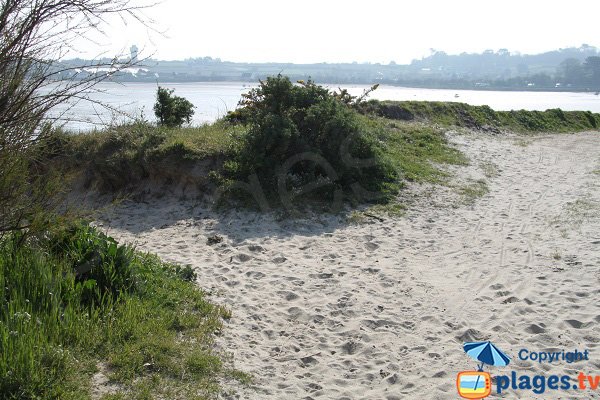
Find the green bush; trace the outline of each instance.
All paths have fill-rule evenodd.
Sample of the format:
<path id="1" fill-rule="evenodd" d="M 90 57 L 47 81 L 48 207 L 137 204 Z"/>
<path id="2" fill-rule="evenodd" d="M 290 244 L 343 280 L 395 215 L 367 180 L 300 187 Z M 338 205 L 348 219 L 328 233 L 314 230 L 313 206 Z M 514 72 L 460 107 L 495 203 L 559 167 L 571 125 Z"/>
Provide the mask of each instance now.
<path id="1" fill-rule="evenodd" d="M 312 82 L 294 84 L 286 77 L 278 76 L 269 78 L 243 97 L 240 108 L 228 116 L 230 121 L 241 122 L 248 126 L 248 133 L 243 138 L 243 145 L 233 160 L 225 164 L 226 172 L 231 181 L 247 181 L 251 175 L 257 177 L 263 191 L 270 197 L 282 191 L 300 193 L 309 191 L 321 197 L 337 192 L 349 194 L 362 199 L 367 192 L 373 197 L 387 195 L 396 179 L 396 172 L 384 158 L 376 138 L 365 133 L 357 114 L 343 98 Z"/>
<path id="2" fill-rule="evenodd" d="M 227 311 L 206 301 L 202 292 L 192 283 L 185 281 L 196 279 L 192 270 L 163 263 L 155 256 L 141 254 L 119 245 L 111 238 L 86 225 L 74 225 L 23 239 L 22 233 L 14 233 L 0 240 L 0 399 L 89 399 L 90 380 L 99 362 L 110 368 L 110 378 L 118 382 L 128 398 L 136 398 L 150 387 L 157 397 L 166 398 L 204 396 L 211 398 L 220 390 L 217 378 L 227 370 L 218 353 L 212 352 L 213 334 L 221 329 L 221 318 L 228 316 Z M 81 266 L 90 261 L 94 267 L 81 274 Z M 194 340 L 181 340 L 184 336 Z"/>
<path id="3" fill-rule="evenodd" d="M 173 95 L 174 91 L 173 89 L 167 89 L 159 86 L 157 90 L 156 101 L 154 108 L 155 114 L 159 121 L 159 125 L 163 125 L 169 127 L 176 127 L 181 126 L 184 122 L 189 123 L 194 113 L 194 105 L 185 98 Z"/>
<path id="4" fill-rule="evenodd" d="M 81 223 L 61 230 L 59 234 L 55 234 L 51 239 L 50 247 L 56 256 L 64 258 L 73 268 L 76 283 L 82 282 L 83 288 L 82 300 L 84 304 L 99 306 L 109 295 L 115 301 L 121 293 L 132 290 L 134 285 L 132 266 L 135 258 L 133 249 L 119 244 L 112 238 L 85 224 Z"/>

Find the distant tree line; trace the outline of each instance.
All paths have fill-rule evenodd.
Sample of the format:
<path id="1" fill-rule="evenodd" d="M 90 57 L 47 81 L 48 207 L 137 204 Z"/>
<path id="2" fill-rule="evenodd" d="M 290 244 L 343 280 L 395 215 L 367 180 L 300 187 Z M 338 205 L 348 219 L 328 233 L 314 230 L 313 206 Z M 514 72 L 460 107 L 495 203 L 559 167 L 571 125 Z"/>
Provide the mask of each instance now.
<path id="1" fill-rule="evenodd" d="M 311 79 L 316 82 L 334 84 L 369 84 L 378 83 L 418 87 L 470 89 L 543 90 L 566 90 L 599 91 L 600 87 L 598 67 L 600 55 L 600 49 L 585 44 L 579 47 L 566 48 L 535 55 L 524 55 L 503 49 L 497 51 L 487 50 L 482 53 L 450 55 L 442 51 L 432 50 L 431 55 L 404 65 L 392 62 L 388 64 L 372 63 L 327 63 L 305 64 L 279 63 L 236 63 L 209 57 L 200 57 L 177 61 L 147 60 L 144 68 L 133 73 L 128 70 L 114 73 L 113 78 L 118 81 L 161 82 L 185 82 L 232 81 L 256 83 L 260 79 L 282 73 L 294 80 L 304 80 Z M 72 78 L 72 68 L 62 78 Z M 74 60 L 74 64 L 79 65 L 86 60 Z M 84 71 L 81 75 L 85 73 L 93 74 L 93 71 Z"/>
<path id="2" fill-rule="evenodd" d="M 583 63 L 574 58 L 569 58 L 563 61 L 559 66 L 557 76 L 559 76 L 565 84 L 577 87 L 588 86 L 596 90 L 600 89 L 600 56 L 587 57 Z"/>

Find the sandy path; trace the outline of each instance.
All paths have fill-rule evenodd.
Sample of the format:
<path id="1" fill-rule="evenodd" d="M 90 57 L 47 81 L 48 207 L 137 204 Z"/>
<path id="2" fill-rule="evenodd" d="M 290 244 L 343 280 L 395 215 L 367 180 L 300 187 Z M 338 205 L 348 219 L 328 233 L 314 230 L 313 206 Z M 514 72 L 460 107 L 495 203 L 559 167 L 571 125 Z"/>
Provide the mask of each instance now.
<path id="1" fill-rule="evenodd" d="M 278 221 L 275 216 L 243 212 L 219 214 L 189 202 L 159 199 L 149 204 L 125 203 L 103 218 L 103 226 L 111 234 L 170 260 L 197 267 L 199 285 L 211 293 L 215 301 L 231 305 L 234 313 L 219 343 L 234 354 L 236 366 L 256 376 L 255 388 L 240 388 L 233 398 L 254 399 L 440 399 L 457 398 L 454 381 L 457 372 L 475 367 L 462 350 L 462 341 L 490 339 L 514 359 L 505 369 L 491 368 L 492 373 L 568 374 L 574 377 L 581 371 L 600 374 L 600 174 L 592 172 L 600 169 L 600 138 L 599 134 L 556 135 L 532 139 L 524 147 L 520 138 L 460 135 L 451 138 L 472 160 L 472 166 L 456 170 L 461 177 L 481 178 L 484 164 L 490 192 L 470 205 L 458 203 L 456 196 L 446 190 L 434 190 L 414 204 L 406 217 L 354 225 L 345 223 L 342 217 L 318 216 L 292 221 Z M 524 347 L 532 351 L 590 349 L 590 360 L 573 364 L 541 364 L 517 360 L 517 352 Z M 542 398 L 598 398 L 600 393 L 547 390 Z M 507 391 L 509 398 L 537 398 L 530 390 Z M 222 235 L 224 242 L 210 247 L 205 241 L 212 234 Z M 406 196 L 424 189 L 414 187 Z"/>

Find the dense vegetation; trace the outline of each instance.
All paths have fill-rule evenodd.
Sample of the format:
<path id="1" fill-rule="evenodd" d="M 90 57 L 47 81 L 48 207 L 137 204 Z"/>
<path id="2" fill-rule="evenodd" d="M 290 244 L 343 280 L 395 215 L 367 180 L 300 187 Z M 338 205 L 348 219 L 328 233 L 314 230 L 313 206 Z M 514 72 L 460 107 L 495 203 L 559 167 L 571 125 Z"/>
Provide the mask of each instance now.
<path id="1" fill-rule="evenodd" d="M 89 399 L 91 389 L 114 391 L 123 395 L 113 394 L 111 398 L 148 398 L 149 394 L 160 397 L 209 398 L 220 390 L 216 379 L 226 376 L 243 376 L 227 369 L 220 357 L 211 350 L 213 335 L 221 329 L 221 318 L 229 316 L 228 312 L 207 302 L 193 282 L 195 276 L 191 268 L 184 269 L 163 263 L 156 257 L 135 252 L 132 248 L 120 245 L 111 238 L 84 224 L 66 224 L 58 222 L 55 229 L 38 236 L 10 235 L 0 242 L 0 364 L 0 399 Z M 92 388 L 90 378 L 99 369 L 109 376 L 112 383 L 108 387 Z"/>
<path id="2" fill-rule="evenodd" d="M 239 150 L 225 166 L 225 185 L 237 187 L 236 182 L 245 181 L 254 176 L 260 183 L 264 194 L 271 198 L 277 193 L 283 201 L 283 192 L 312 192 L 321 198 L 344 193 L 360 200 L 364 197 L 361 193 L 369 192 L 384 197 L 394 192 L 397 179 L 396 171 L 384 156 L 376 135 L 369 135 L 360 122 L 357 112 L 352 109 L 353 98 L 346 93 L 334 93 L 309 81 L 295 85 L 286 77 L 278 76 L 269 78 L 244 96 L 239 109 L 230 115 L 229 119 L 246 126 L 247 130 Z"/>
<path id="3" fill-rule="evenodd" d="M 429 86 L 465 88 L 495 88 L 521 90 L 526 89 L 577 90 L 600 91 L 600 52 L 593 46 L 583 45 L 578 48 L 567 48 L 534 55 L 524 55 L 503 49 L 497 51 L 487 50 L 480 54 L 465 54 L 451 55 L 441 51 L 432 51 L 432 54 L 420 60 L 414 60 L 410 65 L 406 74 L 400 79 L 403 84 L 411 83 L 421 86 Z"/>
<path id="4" fill-rule="evenodd" d="M 444 177 L 440 164 L 465 162 L 464 158 L 446 142 L 443 130 L 453 126 L 493 132 L 510 131 L 519 133 L 553 132 L 570 132 L 599 129 L 600 115 L 588 112 L 568 112 L 557 109 L 544 111 L 495 111 L 486 106 L 472 106 L 461 103 L 426 102 L 357 101 L 344 93 L 332 93 L 311 82 L 294 85 L 287 78 L 277 77 L 268 80 L 247 95 L 240 108 L 221 121 L 195 128 L 178 128 L 158 127 L 142 122 L 79 135 L 55 133 L 53 153 L 58 155 L 54 162 L 82 175 L 85 187 L 107 192 L 134 193 L 148 181 L 158 184 L 161 192 L 177 187 L 185 194 L 187 189 L 195 189 L 195 195 L 231 195 L 225 198 L 241 199 L 259 207 L 288 206 L 292 203 L 301 204 L 309 199 L 327 201 L 342 198 L 355 202 L 387 202 L 406 181 L 442 182 Z"/>
<path id="5" fill-rule="evenodd" d="M 600 114 L 582 111 L 563 111 L 559 109 L 552 109 L 544 111 L 528 111 L 524 110 L 502 111 L 496 111 L 487 106 L 474 106 L 463 103 L 453 102 L 399 101 L 380 101 L 372 100 L 361 105 L 361 112 L 391 119 L 409 121 L 419 121 L 447 126 L 455 126 L 481 130 L 500 131 L 500 130 L 524 133 L 549 132 L 572 132 L 590 130 L 596 130 L 600 128 Z"/>
<path id="6" fill-rule="evenodd" d="M 53 133 L 48 159 L 49 164 L 80 174 L 85 188 L 94 188 L 104 192 L 118 192 L 137 186 L 146 179 L 169 183 L 173 187 L 192 172 L 195 166 L 205 161 L 210 162 L 206 167 L 215 168 L 226 158 L 232 157 L 239 142 L 238 138 L 243 135 L 244 129 L 222 122 L 199 127 L 177 128 L 169 128 L 165 126 L 156 126 L 143 122 L 111 127 L 104 130 L 75 135 L 58 130 Z M 205 186 L 209 181 L 203 168 L 200 175 L 194 175 L 196 183 Z"/>
<path id="7" fill-rule="evenodd" d="M 196 128 L 182 128 L 166 129 L 144 124 L 121 126 L 89 134 L 71 135 L 57 132 L 56 151 L 52 163 L 68 166 L 67 170 L 81 175 L 85 187 L 107 193 L 134 193 L 148 182 L 158 184 L 160 188 L 176 189 L 177 185 L 189 185 L 188 189 L 199 189 L 208 195 L 234 182 L 230 180 L 223 182 L 223 175 L 232 172 L 227 165 L 237 159 L 247 128 L 241 125 L 221 122 Z M 376 137 L 380 140 L 382 156 L 399 172 L 397 183 L 400 187 L 403 180 L 430 181 L 438 182 L 445 174 L 430 162 L 465 163 L 459 152 L 449 147 L 441 129 L 415 124 L 397 124 L 382 118 L 357 116 L 358 122 L 367 136 Z"/>

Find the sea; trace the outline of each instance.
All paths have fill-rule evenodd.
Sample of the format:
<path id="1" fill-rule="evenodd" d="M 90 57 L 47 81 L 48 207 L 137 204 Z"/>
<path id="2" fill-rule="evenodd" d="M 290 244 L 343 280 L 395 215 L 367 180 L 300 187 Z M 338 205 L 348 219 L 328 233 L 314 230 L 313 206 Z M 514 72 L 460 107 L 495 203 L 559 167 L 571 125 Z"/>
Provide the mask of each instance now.
<path id="1" fill-rule="evenodd" d="M 56 108 L 52 115 L 57 118 L 57 123 L 74 132 L 83 132 L 136 119 L 155 120 L 153 109 L 157 87 L 157 83 L 124 83 L 102 82 L 86 95 L 91 101 L 83 100 Z M 464 90 L 435 89 L 413 88 L 382 85 L 368 97 L 380 100 L 406 100 L 451 101 L 467 103 L 473 105 L 487 105 L 496 110 L 544 110 L 554 108 L 600 112 L 600 96 L 592 93 L 563 92 Z M 184 97 L 194 104 L 196 110 L 191 125 L 199 125 L 212 122 L 236 108 L 242 94 L 247 92 L 255 86 L 249 83 L 237 82 L 194 82 L 192 83 L 161 83 L 160 86 L 176 90 L 173 94 Z M 370 85 L 340 85 L 354 95 L 360 95 Z M 341 86 L 323 84 L 333 90 Z"/>

